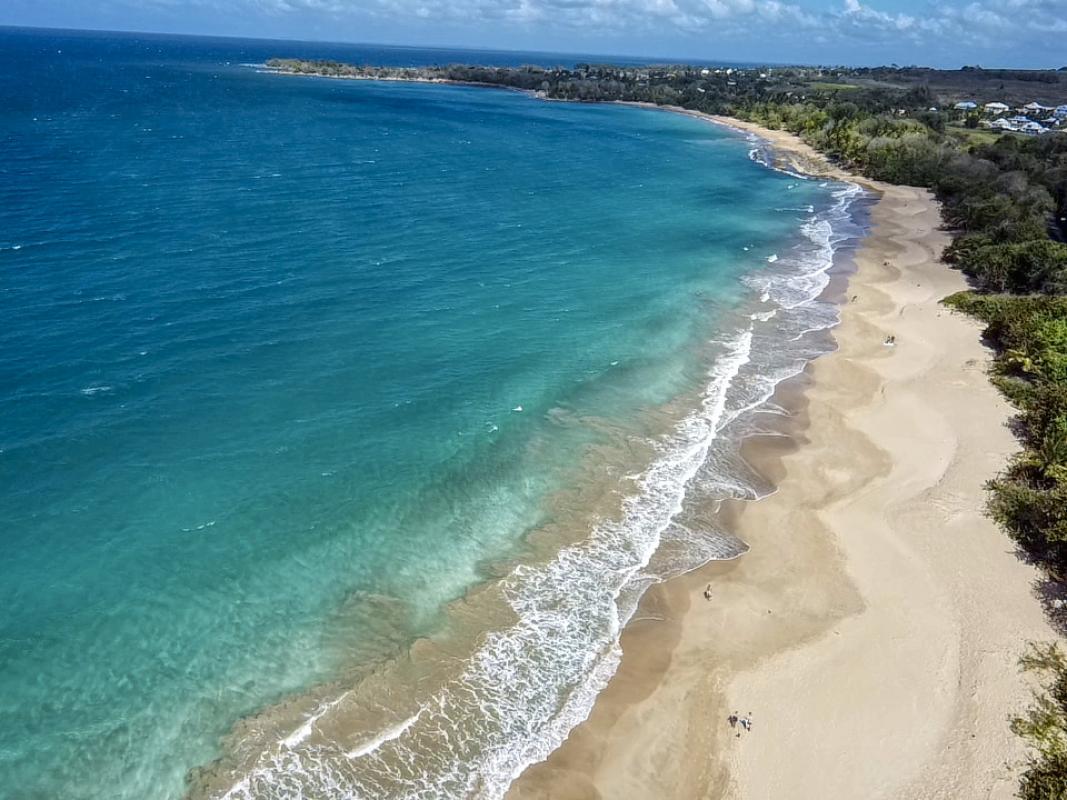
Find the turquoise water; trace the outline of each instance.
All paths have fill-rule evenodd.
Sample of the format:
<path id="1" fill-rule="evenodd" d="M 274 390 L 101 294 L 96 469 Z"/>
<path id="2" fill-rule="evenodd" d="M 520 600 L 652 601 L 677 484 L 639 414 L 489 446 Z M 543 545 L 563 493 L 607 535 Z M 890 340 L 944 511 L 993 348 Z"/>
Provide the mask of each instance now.
<path id="1" fill-rule="evenodd" d="M 704 398 L 716 340 L 727 359 L 737 340 L 715 338 L 738 320 L 779 253 L 816 251 L 801 227 L 838 202 L 833 188 L 770 171 L 748 157 L 750 143 L 690 118 L 623 107 L 550 104 L 515 93 L 456 87 L 343 82 L 266 75 L 240 64 L 288 54 L 270 46 L 189 40 L 70 37 L 0 31 L 0 418 L 0 608 L 0 794 L 6 797 L 129 800 L 181 797 L 187 771 L 220 755 L 220 741 L 237 720 L 357 664 L 384 662 L 442 624 L 442 606 L 525 552 L 524 536 L 555 520 L 550 498 L 574 483 L 604 437 L 647 434 L 649 412 L 683 398 Z M 457 795 L 478 793 L 460 780 L 445 787 Z M 251 795 L 273 797 L 269 774 Z"/>

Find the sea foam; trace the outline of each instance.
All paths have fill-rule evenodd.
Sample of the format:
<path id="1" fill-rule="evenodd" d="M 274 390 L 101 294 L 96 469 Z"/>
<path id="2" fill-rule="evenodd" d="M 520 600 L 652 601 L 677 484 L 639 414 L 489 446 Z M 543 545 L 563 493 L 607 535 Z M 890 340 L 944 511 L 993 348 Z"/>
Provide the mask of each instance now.
<path id="1" fill-rule="evenodd" d="M 637 491 L 625 499 L 618 519 L 601 520 L 584 540 L 564 548 L 546 564 L 515 566 L 500 585 L 516 621 L 510 626 L 486 633 L 460 673 L 421 702 L 418 711 L 379 731 L 361 734 L 354 743 L 308 741 L 312 725 L 335 708 L 343 698 L 319 706 L 305 724 L 260 756 L 256 764 L 222 795 L 226 800 L 331 798 L 500 798 L 524 768 L 546 758 L 588 714 L 620 662 L 619 636 L 647 586 L 715 559 L 737 556 L 746 546 L 731 537 L 686 524 L 683 513 L 688 493 L 714 499 L 759 496 L 759 490 L 736 463 L 736 443 L 749 413 L 764 406 L 780 382 L 799 373 L 810 360 L 828 349 L 826 342 L 809 340 L 809 334 L 831 328 L 839 318 L 834 304 L 817 299 L 826 288 L 838 245 L 859 233 L 849 229 L 851 204 L 863 193 L 854 185 L 834 189 L 832 206 L 804 224 L 802 242 L 746 281 L 756 297 L 775 306 L 770 310 L 743 315 L 735 332 L 709 345 L 717 350 L 699 406 L 657 445 L 658 456 L 636 479 Z"/>

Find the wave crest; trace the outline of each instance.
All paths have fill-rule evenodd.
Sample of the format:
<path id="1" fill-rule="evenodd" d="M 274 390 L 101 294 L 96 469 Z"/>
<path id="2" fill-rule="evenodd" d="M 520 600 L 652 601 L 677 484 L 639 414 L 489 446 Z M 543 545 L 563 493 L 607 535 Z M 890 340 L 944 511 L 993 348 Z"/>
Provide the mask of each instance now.
<path id="1" fill-rule="evenodd" d="M 259 755 L 252 767 L 218 796 L 227 800 L 300 800 L 314 797 L 384 799 L 500 798 L 524 768 L 546 758 L 589 713 L 596 697 L 617 669 L 621 656 L 619 636 L 647 586 L 713 560 L 734 557 L 747 549 L 743 542 L 686 515 L 686 500 L 757 496 L 766 490 L 739 459 L 737 444 L 752 428 L 750 411 L 764 407 L 780 382 L 799 373 L 809 361 L 831 348 L 826 339 L 812 336 L 838 322 L 837 306 L 818 299 L 830 282 L 828 272 L 841 243 L 860 234 L 851 224 L 850 206 L 863 190 L 846 184 L 835 191 L 833 205 L 804 223 L 802 242 L 746 281 L 753 292 L 754 313 L 742 315 L 735 333 L 711 344 L 718 350 L 699 405 L 659 444 L 656 458 L 637 481 L 638 491 L 624 500 L 619 518 L 598 523 L 586 539 L 562 549 L 546 563 L 516 565 L 499 585 L 513 620 L 484 634 L 460 671 L 378 733 L 364 732 L 350 740 L 313 735 L 313 728 L 331 714 L 344 712 L 349 693 L 320 704 L 301 726 Z"/>

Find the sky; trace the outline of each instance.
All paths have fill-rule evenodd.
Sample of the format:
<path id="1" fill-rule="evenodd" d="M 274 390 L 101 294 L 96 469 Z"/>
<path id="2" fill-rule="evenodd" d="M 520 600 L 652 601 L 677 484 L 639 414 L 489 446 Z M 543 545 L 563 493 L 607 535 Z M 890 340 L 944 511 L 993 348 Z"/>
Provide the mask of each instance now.
<path id="1" fill-rule="evenodd" d="M 176 33 L 427 46 L 463 47 L 751 62 L 867 65 L 892 64 L 953 68 L 963 66 L 1038 68 L 1067 66 L 1067 0 L 720 0 L 0 0 L 0 24 L 6 25 Z"/>

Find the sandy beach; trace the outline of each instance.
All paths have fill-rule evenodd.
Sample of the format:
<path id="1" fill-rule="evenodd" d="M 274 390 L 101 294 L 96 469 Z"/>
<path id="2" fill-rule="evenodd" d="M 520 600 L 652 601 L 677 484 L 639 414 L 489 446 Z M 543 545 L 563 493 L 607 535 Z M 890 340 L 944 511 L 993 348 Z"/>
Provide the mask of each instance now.
<path id="1" fill-rule="evenodd" d="M 1011 798 L 1016 790 L 1021 743 L 1008 729 L 1008 716 L 1024 708 L 1029 693 L 1016 662 L 1027 641 L 1053 638 L 1033 588 L 1038 572 L 1018 559 L 1008 538 L 983 513 L 983 485 L 1018 447 L 1006 425 L 1012 411 L 986 378 L 989 357 L 976 322 L 941 307 L 940 298 L 966 287 L 962 277 L 938 261 L 949 236 L 941 230 L 937 203 L 926 190 L 862 182 L 882 195 L 872 210 L 872 232 L 857 254 L 835 337 L 840 348 L 779 389 L 774 401 L 791 411 L 788 417 L 764 415 L 777 434 L 749 440 L 745 455 L 780 488 L 762 501 L 731 504 L 721 512 L 752 550 L 734 562 L 720 563 L 651 590 L 623 638 L 624 662 L 585 723 L 545 762 L 529 768 L 512 787 L 508 800 L 603 798 L 710 798 L 855 800 L 873 798 Z M 771 141 L 778 157 L 808 172 L 847 178 L 792 135 L 725 120 Z M 752 718 L 751 732 L 731 727 L 726 719 L 733 712 Z"/>

